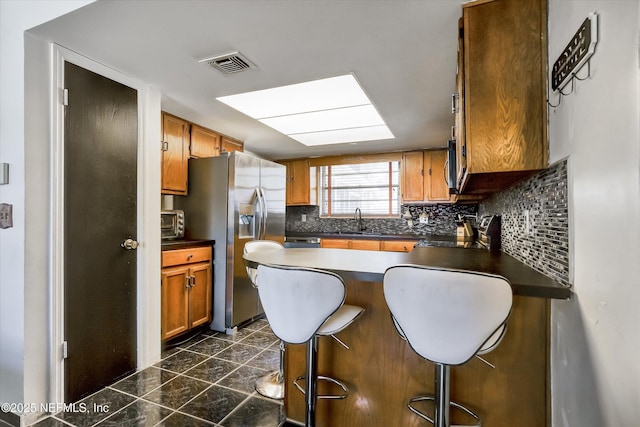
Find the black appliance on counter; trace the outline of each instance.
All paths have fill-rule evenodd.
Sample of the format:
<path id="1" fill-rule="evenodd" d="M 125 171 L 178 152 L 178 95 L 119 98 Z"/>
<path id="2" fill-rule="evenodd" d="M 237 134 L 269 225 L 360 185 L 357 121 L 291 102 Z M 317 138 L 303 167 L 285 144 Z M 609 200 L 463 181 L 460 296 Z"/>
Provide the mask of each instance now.
<path id="1" fill-rule="evenodd" d="M 500 251 L 501 247 L 501 217 L 498 215 L 490 215 L 482 217 L 478 226 L 478 243 L 491 251 Z"/>

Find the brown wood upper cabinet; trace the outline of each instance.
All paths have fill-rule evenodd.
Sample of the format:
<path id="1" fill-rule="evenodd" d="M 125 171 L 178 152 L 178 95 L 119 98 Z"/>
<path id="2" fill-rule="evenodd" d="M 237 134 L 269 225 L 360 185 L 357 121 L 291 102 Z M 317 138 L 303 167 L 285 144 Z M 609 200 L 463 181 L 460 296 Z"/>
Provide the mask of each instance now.
<path id="1" fill-rule="evenodd" d="M 225 136 L 222 136 L 221 141 L 221 152 L 229 152 L 240 151 L 240 152 L 244 151 L 244 147 L 242 142 L 233 139 Z"/>
<path id="2" fill-rule="evenodd" d="M 424 152 L 424 167 L 425 171 L 424 176 L 425 200 L 431 202 L 448 202 L 453 201 L 452 197 L 449 192 L 447 180 L 448 164 L 447 159 L 448 154 L 446 150 L 428 150 Z"/>
<path id="3" fill-rule="evenodd" d="M 175 116 L 162 112 L 162 153 L 161 192 L 164 194 L 170 194 L 187 195 L 188 168 L 189 148 L 189 126 L 188 122 Z"/>
<path id="4" fill-rule="evenodd" d="M 458 73 L 464 77 L 458 100 L 464 122 L 463 129 L 457 129 L 456 138 L 460 156 L 466 163 L 466 169 L 461 170 L 459 188 L 463 194 L 480 194 L 496 192 L 527 176 L 532 172 L 547 167 L 548 151 L 546 128 L 546 97 L 547 31 L 546 27 L 547 17 L 546 0 L 496 0 L 464 3 L 460 38 L 461 62 L 458 67 Z"/>
<path id="5" fill-rule="evenodd" d="M 310 164 L 308 159 L 299 159 L 280 162 L 286 166 L 286 205 L 308 205 L 311 203 L 310 192 Z"/>
<path id="6" fill-rule="evenodd" d="M 244 151 L 244 144 L 241 142 L 228 137 L 221 135 L 216 132 L 198 125 L 192 123 L 191 128 L 191 158 L 197 158 L 214 157 L 219 155 L 224 152 Z"/>
<path id="7" fill-rule="evenodd" d="M 402 202 L 404 203 L 412 201 L 420 202 L 424 200 L 424 160 L 422 151 L 420 151 L 403 153 L 401 163 L 401 194 Z"/>
<path id="8" fill-rule="evenodd" d="M 219 156 L 223 152 L 244 151 L 244 143 L 222 135 L 216 132 L 162 111 L 162 168 L 162 183 L 161 190 L 162 194 L 186 195 L 188 190 L 188 158 L 202 158 Z"/>
<path id="9" fill-rule="evenodd" d="M 191 124 L 191 135 L 190 154 L 192 158 L 202 158 L 219 156 L 221 151 L 221 136 L 213 131 L 195 124 Z"/>
<path id="10" fill-rule="evenodd" d="M 410 202 L 422 202 L 445 203 L 455 202 L 457 199 L 449 194 L 448 186 L 445 175 L 447 164 L 447 151 L 443 149 L 441 150 L 429 150 L 404 153 L 402 157 L 401 170 L 402 199 L 403 203 Z"/>

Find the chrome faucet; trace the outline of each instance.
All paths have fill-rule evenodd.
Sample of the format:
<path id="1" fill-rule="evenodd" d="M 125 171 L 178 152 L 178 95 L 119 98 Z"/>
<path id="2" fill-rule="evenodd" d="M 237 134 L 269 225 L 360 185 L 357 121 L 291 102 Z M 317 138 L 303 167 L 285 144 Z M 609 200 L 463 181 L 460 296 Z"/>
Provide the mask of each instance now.
<path id="1" fill-rule="evenodd" d="M 367 228 L 363 226 L 362 219 L 362 214 L 360 208 L 356 208 L 355 210 L 354 219 L 356 221 L 357 225 L 358 231 L 363 231 Z"/>

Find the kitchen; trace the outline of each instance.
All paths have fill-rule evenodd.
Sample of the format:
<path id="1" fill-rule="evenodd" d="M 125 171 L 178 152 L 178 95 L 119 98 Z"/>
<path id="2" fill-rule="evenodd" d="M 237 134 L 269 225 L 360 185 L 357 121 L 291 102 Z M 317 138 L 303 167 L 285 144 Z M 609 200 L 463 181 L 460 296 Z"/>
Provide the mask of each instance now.
<path id="1" fill-rule="evenodd" d="M 619 52 L 635 52 L 632 41 L 637 40 L 638 18 L 637 2 L 575 2 L 551 1 L 549 7 L 549 65 L 553 63 L 584 18 L 595 11 L 600 13 L 600 42 L 591 63 L 591 78 L 575 84 L 574 93 L 563 98 L 560 106 L 549 110 L 549 164 L 556 165 L 562 177 L 561 161 L 567 157 L 567 176 L 570 212 L 570 256 L 569 283 L 573 284 L 575 293 L 571 300 L 552 302 L 551 371 L 553 425 L 618 425 L 637 416 L 638 374 L 633 360 L 638 348 L 637 335 L 632 332 L 638 321 L 635 307 L 639 293 L 633 279 L 637 276 L 638 232 L 637 55 L 623 55 Z M 33 117 L 36 112 L 46 118 L 47 108 L 34 103 L 31 92 L 25 95 L 26 114 L 8 100 L 23 99 L 23 94 L 5 85 L 2 92 L 14 95 L 3 99 L 3 151 L 12 167 L 10 184 L 1 186 L 2 202 L 14 202 L 14 228 L 2 230 L 2 315 L 25 320 L 19 331 L 8 331 L 9 317 L 2 317 L 3 384 L 1 401 L 49 401 L 46 387 L 39 387 L 50 375 L 48 363 L 37 362 L 48 352 L 45 337 L 50 324 L 46 301 L 26 291 L 24 286 L 9 287 L 8 283 L 30 283 L 47 296 L 50 283 L 45 269 L 30 269 L 24 260 L 25 249 L 33 261 L 46 265 L 50 255 L 32 232 L 48 234 L 47 215 L 35 214 L 39 210 L 47 212 L 48 166 L 38 141 L 48 140 L 47 134 Z M 16 44 L 27 48 L 25 66 L 17 53 L 3 50 L 3 75 L 6 66 L 12 82 L 26 81 L 31 91 L 41 87 L 37 76 L 23 73 L 48 54 L 41 50 L 44 40 L 58 40 L 61 45 L 70 47 L 79 42 L 64 40 L 61 35 L 43 37 L 29 32 L 23 42 L 21 32 L 64 13 L 64 7 L 46 17 L 22 18 L 20 29 L 2 26 Z M 193 111 L 205 111 L 204 102 L 182 110 L 163 101 L 162 108 L 223 133 L 231 133 L 216 123 L 208 123 Z M 150 363 L 160 351 L 155 339 L 148 339 L 142 349 L 140 366 Z M 151 139 L 160 140 L 160 99 L 156 93 L 157 119 L 149 126 Z M 3 2 L 3 17 L 6 11 L 31 16 L 32 12 L 10 2 Z M 160 164 L 155 142 L 145 153 L 145 161 Z M 452 61 L 442 83 L 450 93 L 455 66 Z M 306 224 L 317 221 L 314 212 L 306 211 L 287 219 L 301 222 L 302 214 L 308 215 Z M 150 206 L 161 206 L 161 199 L 150 191 L 147 196 Z M 139 313 L 152 325 L 158 322 L 152 310 Z M 445 146 L 449 131 L 448 127 L 437 136 L 438 146 Z M 143 239 L 149 250 L 160 245 L 159 237 Z M 606 108 L 608 99 L 616 99 L 624 105 L 619 110 Z M 159 228 L 159 221 L 148 215 L 149 234 Z M 159 182 L 159 173 L 146 168 L 150 182 Z M 25 206 L 19 201 L 22 190 L 21 181 L 28 192 Z M 95 52 L 84 52 L 87 56 L 99 59 L 103 54 L 99 46 Z M 513 195 L 502 195 L 496 204 L 509 203 Z M 42 171 L 28 176 L 18 165 L 25 161 L 27 171 Z M 537 207 L 528 205 L 517 210 L 529 210 L 533 218 Z M 159 260 L 155 260 L 147 271 L 159 271 Z M 20 125 L 27 117 L 31 126 L 23 132 Z M 8 146 L 9 140 L 26 141 L 14 148 Z M 221 122 L 233 122 L 225 112 L 219 116 Z M 300 153 L 288 150 L 288 158 L 303 157 Z M 334 148 L 327 148 L 317 155 L 331 155 Z M 152 296 L 148 307 L 156 306 L 158 296 Z M 450 112 L 443 111 L 442 115 L 451 124 Z M 550 102 L 557 105 L 557 96 L 551 93 Z M 522 223 L 522 230 L 526 229 L 524 215 L 518 215 Z M 320 38 L 312 41 L 321 50 Z M 32 371 L 31 366 L 43 366 L 42 370 Z M 10 243 L 24 250 L 8 249 Z M 414 211 L 417 223 L 422 212 Z M 17 271 L 8 265 L 26 267 Z M 284 152 L 273 156 L 285 159 Z M 385 151 L 376 146 L 371 152 Z M 455 55 L 455 39 L 451 48 Z M 366 80 L 356 69 L 357 76 Z M 624 28 L 628 33 L 618 34 Z"/>

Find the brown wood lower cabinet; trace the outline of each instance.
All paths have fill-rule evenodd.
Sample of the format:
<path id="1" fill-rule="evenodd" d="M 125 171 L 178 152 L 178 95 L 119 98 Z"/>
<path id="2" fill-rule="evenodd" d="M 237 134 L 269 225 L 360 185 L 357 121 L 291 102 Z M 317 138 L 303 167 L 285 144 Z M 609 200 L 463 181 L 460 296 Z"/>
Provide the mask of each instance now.
<path id="1" fill-rule="evenodd" d="M 170 250 L 162 252 L 161 293 L 161 338 L 165 340 L 211 321 L 212 313 L 212 254 L 211 247 L 197 247 L 186 249 Z"/>
<path id="2" fill-rule="evenodd" d="M 401 240 L 382 240 L 360 239 L 321 239 L 321 247 L 324 248 L 352 249 L 365 250 L 403 252 L 408 252 L 412 250 L 416 242 L 417 241 Z"/>
<path id="3" fill-rule="evenodd" d="M 414 247 L 417 241 L 409 240 L 384 240 L 380 242 L 380 251 L 404 252 L 410 252 Z"/>

